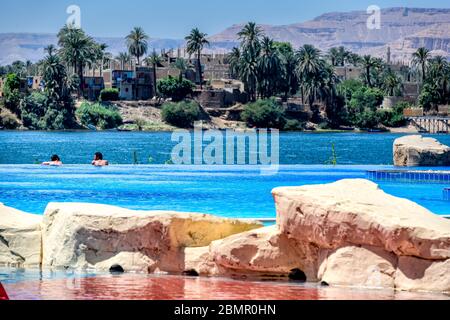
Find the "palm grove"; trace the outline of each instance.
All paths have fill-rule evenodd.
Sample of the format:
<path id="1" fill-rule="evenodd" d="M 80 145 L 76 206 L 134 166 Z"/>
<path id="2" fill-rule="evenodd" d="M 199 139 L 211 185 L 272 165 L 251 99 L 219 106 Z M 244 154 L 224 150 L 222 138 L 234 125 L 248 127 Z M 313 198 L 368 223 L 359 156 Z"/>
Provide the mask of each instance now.
<path id="1" fill-rule="evenodd" d="M 300 97 L 302 102 L 312 107 L 317 103 L 325 106 L 327 118 L 318 120 L 323 128 L 338 128 L 345 125 L 361 128 L 375 128 L 381 124 L 389 127 L 404 125 L 403 110 L 408 104 L 399 102 L 391 111 L 378 110 L 385 96 L 401 96 L 403 82 L 418 80 L 422 89 L 417 103 L 427 111 L 436 110 L 438 105 L 450 103 L 449 88 L 450 68 L 447 59 L 439 56 L 432 58 L 427 48 L 420 48 L 413 56 L 411 67 L 403 66 L 399 72 L 394 72 L 389 64 L 381 59 L 368 55 L 360 56 L 349 51 L 343 47 L 332 48 L 324 55 L 314 46 L 306 44 L 295 51 L 289 43 L 277 42 L 267 37 L 255 23 L 248 23 L 238 34 L 241 44 L 232 50 L 229 59 L 232 76 L 242 81 L 251 101 L 257 101 L 247 106 L 242 117 L 251 125 L 261 126 L 269 125 L 287 129 L 291 128 L 295 129 L 302 124 L 295 120 L 287 120 L 273 97 L 279 97 L 285 100 L 289 97 L 296 96 Z M 335 67 L 349 65 L 362 67 L 361 79 L 340 81 L 336 75 Z"/>
<path id="2" fill-rule="evenodd" d="M 324 105 L 326 117 L 316 114 L 314 120 L 324 129 L 345 126 L 372 128 L 380 126 L 404 126 L 403 109 L 408 105 L 400 102 L 391 111 L 382 111 L 378 109 L 385 96 L 401 96 L 403 82 L 416 81 L 420 83 L 421 93 L 417 103 L 427 111 L 435 110 L 437 105 L 449 103 L 450 68 L 448 61 L 440 56 L 432 57 L 427 49 L 421 48 L 412 56 L 412 67 L 403 66 L 400 71 L 393 71 L 390 65 L 381 59 L 370 56 L 360 56 L 348 51 L 344 47 L 334 48 L 325 53 L 311 45 L 305 45 L 296 50 L 289 43 L 277 42 L 267 37 L 255 23 L 248 23 L 238 34 L 240 46 L 233 49 L 228 56 L 231 77 L 242 81 L 250 101 L 244 108 L 242 119 L 251 127 L 273 127 L 289 130 L 300 130 L 305 128 L 305 120 L 288 117 L 279 102 L 295 96 L 314 110 L 316 105 Z M 106 101 L 118 99 L 117 90 L 104 90 L 100 97 L 101 103 L 84 103 L 75 109 L 75 98 L 82 96 L 83 78 L 87 70 L 91 70 L 92 74 L 101 76 L 107 63 L 113 59 L 119 62 L 122 68 L 144 64 L 153 68 L 153 82 L 157 83 L 155 94 L 162 98 L 169 98 L 173 101 L 162 105 L 164 120 L 176 126 L 189 127 L 200 115 L 200 108 L 196 103 L 186 100 L 196 86 L 182 76 L 185 70 L 191 67 L 184 59 L 178 59 L 174 66 L 180 70 L 180 76 L 176 78 L 157 79 L 156 71 L 163 59 L 154 51 L 149 54 L 148 36 L 142 28 L 134 28 L 125 39 L 128 49 L 114 58 L 106 50 L 108 46 L 96 42 L 81 29 L 65 26 L 58 34 L 58 47 L 48 46 L 43 60 L 35 64 L 28 62 L 15 62 L 9 66 L 0 67 L 0 75 L 6 75 L 4 90 L 4 106 L 17 116 L 26 128 L 53 130 L 72 128 L 93 124 L 101 128 L 112 128 L 121 124 L 121 118 L 114 106 Z M 201 89 L 203 85 L 201 58 L 203 49 L 209 45 L 206 34 L 194 28 L 186 38 L 186 48 L 189 54 L 195 57 L 195 68 Z M 20 78 L 31 74 L 42 75 L 45 85 L 44 92 L 20 93 Z M 359 66 L 363 71 L 360 79 L 340 81 L 336 74 L 336 67 L 347 65 Z M 13 120 L 2 112 L 2 122 L 0 126 L 14 127 Z"/>

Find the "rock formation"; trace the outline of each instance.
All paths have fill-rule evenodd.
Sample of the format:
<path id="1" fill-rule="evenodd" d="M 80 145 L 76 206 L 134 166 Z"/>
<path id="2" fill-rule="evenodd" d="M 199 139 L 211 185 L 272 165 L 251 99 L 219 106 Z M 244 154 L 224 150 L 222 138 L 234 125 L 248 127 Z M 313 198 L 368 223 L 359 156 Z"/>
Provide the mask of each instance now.
<path id="1" fill-rule="evenodd" d="M 408 200 L 397 198 L 384 193 L 376 184 L 366 180 L 343 180 L 332 184 L 289 188 L 277 188 L 273 192 L 277 208 L 277 217 L 280 231 L 303 246 L 312 244 L 319 247 L 318 262 L 319 266 L 318 279 L 332 285 L 358 286 L 365 287 L 377 287 L 406 290 L 450 291 L 450 269 L 449 265 L 450 251 L 450 221 L 433 214 L 424 208 Z"/>
<path id="2" fill-rule="evenodd" d="M 20 267 L 24 266 L 28 267 L 39 266 L 41 262 L 41 224 L 42 217 L 30 214 L 7 207 L 0 203 L 0 266 Z"/>
<path id="3" fill-rule="evenodd" d="M 425 138 L 419 135 L 415 135 L 413 136 L 405 136 L 394 141 L 394 162 L 395 166 L 406 167 L 411 167 L 426 166 L 430 167 L 435 166 L 450 166 L 450 147 L 447 146 L 440 143 L 434 138 Z"/>
<path id="4" fill-rule="evenodd" d="M 231 235 L 244 232 L 262 226 L 258 223 L 229 219 L 223 219 L 201 214 L 169 212 L 157 212 L 135 211 L 104 205 L 52 203 L 48 205 L 44 215 L 43 224 L 43 267 L 107 270 L 115 264 L 121 265 L 125 271 L 139 271 L 152 272 L 159 271 L 176 272 L 184 269 L 183 249 L 189 247 L 201 247 L 209 245 L 212 241 L 225 238 Z"/>
<path id="5" fill-rule="evenodd" d="M 218 218 L 206 215 L 188 213 L 135 211 L 103 205 L 53 203 L 47 207 L 42 224 L 42 261 L 41 256 L 39 218 L 5 207 L 0 209 L 0 264 L 23 264 L 42 263 L 43 268 L 65 268 L 154 273 L 164 272 L 189 275 L 212 276 L 283 277 L 303 281 L 321 282 L 329 285 L 414 291 L 450 292 L 450 221 L 433 214 L 415 203 L 386 194 L 372 181 L 358 180 L 341 180 L 333 184 L 273 189 L 277 212 L 277 224 L 268 228 L 254 222 Z M 18 260 L 16 253 L 24 258 Z"/>

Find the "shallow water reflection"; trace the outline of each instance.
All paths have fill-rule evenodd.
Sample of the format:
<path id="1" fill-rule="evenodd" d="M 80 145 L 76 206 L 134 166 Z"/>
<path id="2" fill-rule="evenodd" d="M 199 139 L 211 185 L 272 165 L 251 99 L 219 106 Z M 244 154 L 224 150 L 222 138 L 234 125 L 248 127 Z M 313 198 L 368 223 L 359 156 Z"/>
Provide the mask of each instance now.
<path id="1" fill-rule="evenodd" d="M 4 285 L 11 299 L 22 300 L 120 300 L 272 300 L 364 300 L 423 299 L 450 299 L 449 296 L 438 294 L 396 292 L 386 290 L 367 290 L 340 288 L 321 287 L 311 284 L 304 284 L 289 282 L 269 282 L 245 281 L 216 278 L 197 278 L 173 276 L 154 276 L 130 274 L 115 276 L 109 275 L 90 277 L 59 279 L 47 279 L 6 283 Z"/>

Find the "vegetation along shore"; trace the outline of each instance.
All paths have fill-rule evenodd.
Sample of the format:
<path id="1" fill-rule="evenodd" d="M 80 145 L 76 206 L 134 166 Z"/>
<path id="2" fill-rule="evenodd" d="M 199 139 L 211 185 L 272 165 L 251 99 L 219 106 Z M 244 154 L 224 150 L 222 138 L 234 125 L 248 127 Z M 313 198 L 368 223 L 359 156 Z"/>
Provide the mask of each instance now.
<path id="1" fill-rule="evenodd" d="M 6 66 L 0 66 L 0 128 L 27 130 L 75 130 L 173 131 L 177 128 L 192 128 L 196 121 L 202 121 L 206 128 L 245 130 L 249 128 L 275 128 L 286 131 L 337 132 L 355 130 L 371 131 L 416 132 L 424 129 L 409 120 L 413 117 L 447 115 L 450 98 L 450 65 L 444 57 L 431 55 L 427 48 L 419 48 L 408 62 L 392 62 L 389 47 L 384 58 L 357 55 L 342 47 L 332 48 L 325 53 L 308 44 L 295 48 L 289 43 L 275 41 L 265 35 L 257 24 L 250 22 L 238 34 L 241 45 L 224 54 L 203 54 L 204 49 L 209 46 L 208 36 L 195 27 L 186 38 L 185 49 L 156 52 L 149 47 L 149 37 L 141 27 L 134 28 L 125 39 L 129 51 L 113 57 L 103 43 L 98 43 L 81 29 L 66 25 L 58 32 L 58 46 L 48 45 L 44 59 L 35 63 L 18 61 Z M 444 126 L 442 132 L 450 130 Z"/>

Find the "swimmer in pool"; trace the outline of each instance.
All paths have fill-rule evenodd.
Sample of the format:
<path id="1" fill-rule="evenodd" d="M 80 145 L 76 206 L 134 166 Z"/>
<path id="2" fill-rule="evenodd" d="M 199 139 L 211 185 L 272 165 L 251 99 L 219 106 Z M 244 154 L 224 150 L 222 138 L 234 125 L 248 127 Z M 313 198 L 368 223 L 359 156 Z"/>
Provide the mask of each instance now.
<path id="1" fill-rule="evenodd" d="M 61 166 L 63 164 L 58 155 L 54 155 L 51 157 L 51 161 L 42 163 L 42 165 L 51 166 Z"/>
<path id="2" fill-rule="evenodd" d="M 92 161 L 92 165 L 95 166 L 100 167 L 104 166 L 108 166 L 109 164 L 110 163 L 106 160 L 103 160 L 103 154 L 99 152 L 96 152 L 94 156 L 94 160 Z"/>

